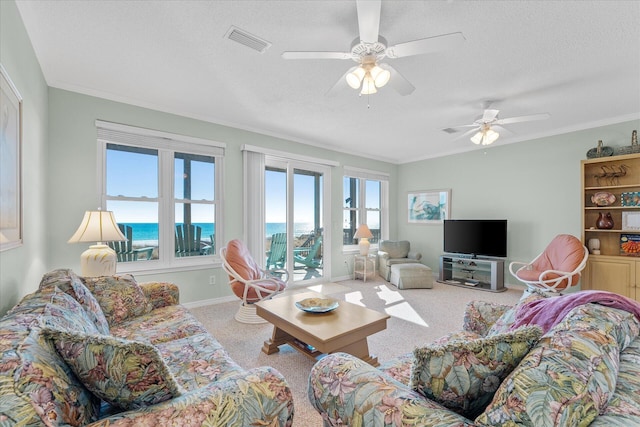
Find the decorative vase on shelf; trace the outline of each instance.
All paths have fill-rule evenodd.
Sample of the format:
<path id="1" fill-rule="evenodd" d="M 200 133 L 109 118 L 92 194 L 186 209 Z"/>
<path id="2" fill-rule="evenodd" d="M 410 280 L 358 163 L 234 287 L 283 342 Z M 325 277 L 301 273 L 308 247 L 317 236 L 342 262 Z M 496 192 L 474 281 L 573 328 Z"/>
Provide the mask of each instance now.
<path id="1" fill-rule="evenodd" d="M 596 227 L 599 229 L 612 229 L 614 226 L 614 222 L 610 212 L 605 213 L 604 215 L 601 211 L 596 222 Z"/>
<path id="2" fill-rule="evenodd" d="M 588 240 L 588 248 L 591 254 L 598 255 L 601 253 L 600 250 L 600 240 L 596 238 L 593 238 Z"/>

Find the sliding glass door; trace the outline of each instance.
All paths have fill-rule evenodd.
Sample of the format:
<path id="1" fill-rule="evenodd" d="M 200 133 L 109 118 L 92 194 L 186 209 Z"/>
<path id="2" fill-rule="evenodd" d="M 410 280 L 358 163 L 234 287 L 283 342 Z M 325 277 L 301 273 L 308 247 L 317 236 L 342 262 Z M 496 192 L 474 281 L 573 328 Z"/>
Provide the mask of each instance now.
<path id="1" fill-rule="evenodd" d="M 326 167 L 301 162 L 266 157 L 265 162 L 265 267 L 269 269 L 274 268 L 283 268 L 288 270 L 293 281 L 298 283 L 322 279 L 327 272 L 328 254 L 324 252 L 325 240 L 324 229 L 325 211 L 325 182 Z"/>

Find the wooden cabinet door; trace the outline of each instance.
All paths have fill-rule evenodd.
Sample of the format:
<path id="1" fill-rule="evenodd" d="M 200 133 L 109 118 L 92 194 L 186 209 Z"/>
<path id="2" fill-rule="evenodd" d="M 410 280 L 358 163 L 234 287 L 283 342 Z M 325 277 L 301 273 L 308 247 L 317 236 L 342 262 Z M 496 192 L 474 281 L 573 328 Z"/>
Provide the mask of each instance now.
<path id="1" fill-rule="evenodd" d="M 589 289 L 604 290 L 612 292 L 632 298 L 636 298 L 636 285 L 637 281 L 636 274 L 636 261 L 617 257 L 614 259 L 610 258 L 606 259 L 590 259 L 586 271 L 585 279 L 583 285 L 584 289 Z"/>

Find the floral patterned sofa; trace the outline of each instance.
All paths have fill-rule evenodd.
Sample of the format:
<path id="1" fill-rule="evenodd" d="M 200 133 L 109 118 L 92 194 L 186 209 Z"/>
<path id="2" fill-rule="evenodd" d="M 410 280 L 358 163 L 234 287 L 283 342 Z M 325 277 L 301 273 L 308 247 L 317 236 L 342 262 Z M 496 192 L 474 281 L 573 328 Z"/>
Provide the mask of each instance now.
<path id="1" fill-rule="evenodd" d="M 331 354 L 315 364 L 310 375 L 308 392 L 309 400 L 321 415 L 325 426 L 397 426 L 457 427 L 462 426 L 562 426 L 623 427 L 640 425 L 640 345 L 638 316 L 640 304 L 633 302 L 636 310 L 629 311 L 602 303 L 588 303 L 577 306 L 558 316 L 557 322 L 546 330 L 537 325 L 517 327 L 523 310 L 546 298 L 546 294 L 526 291 L 517 306 L 511 307 L 476 301 L 467 305 L 462 331 L 453 333 L 375 368 L 356 358 L 344 353 Z M 554 303 L 563 301 L 554 297 Z"/>
<path id="2" fill-rule="evenodd" d="M 268 367 L 246 370 L 237 365 L 220 345 L 179 301 L 178 289 L 174 284 L 150 282 L 138 284 L 131 275 L 82 279 L 69 270 L 56 270 L 44 275 L 38 291 L 26 296 L 0 320 L 0 426 L 193 426 L 292 426 L 293 404 L 290 388 L 279 372 Z"/>

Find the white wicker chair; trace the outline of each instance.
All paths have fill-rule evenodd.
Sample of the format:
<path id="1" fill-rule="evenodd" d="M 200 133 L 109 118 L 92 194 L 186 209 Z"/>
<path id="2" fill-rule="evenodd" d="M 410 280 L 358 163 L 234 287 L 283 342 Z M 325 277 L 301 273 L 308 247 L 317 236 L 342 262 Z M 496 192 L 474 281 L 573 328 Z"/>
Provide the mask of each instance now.
<path id="1" fill-rule="evenodd" d="M 559 292 L 569 287 L 577 285 L 581 275 L 581 271 L 585 268 L 589 253 L 587 248 L 574 236 L 562 234 L 555 237 L 545 250 L 529 263 L 513 261 L 509 266 L 510 273 L 517 279 L 532 288 L 538 288 L 546 291 Z"/>
<path id="2" fill-rule="evenodd" d="M 257 265 L 243 242 L 237 239 L 229 241 L 227 245 L 219 251 L 222 261 L 222 266 L 229 276 L 229 283 L 232 290 L 242 301 L 241 305 L 235 316 L 236 320 L 242 323 L 266 323 L 266 321 L 257 315 L 254 303 L 272 297 L 281 292 L 286 288 L 289 275 L 286 270 L 264 270 Z"/>

